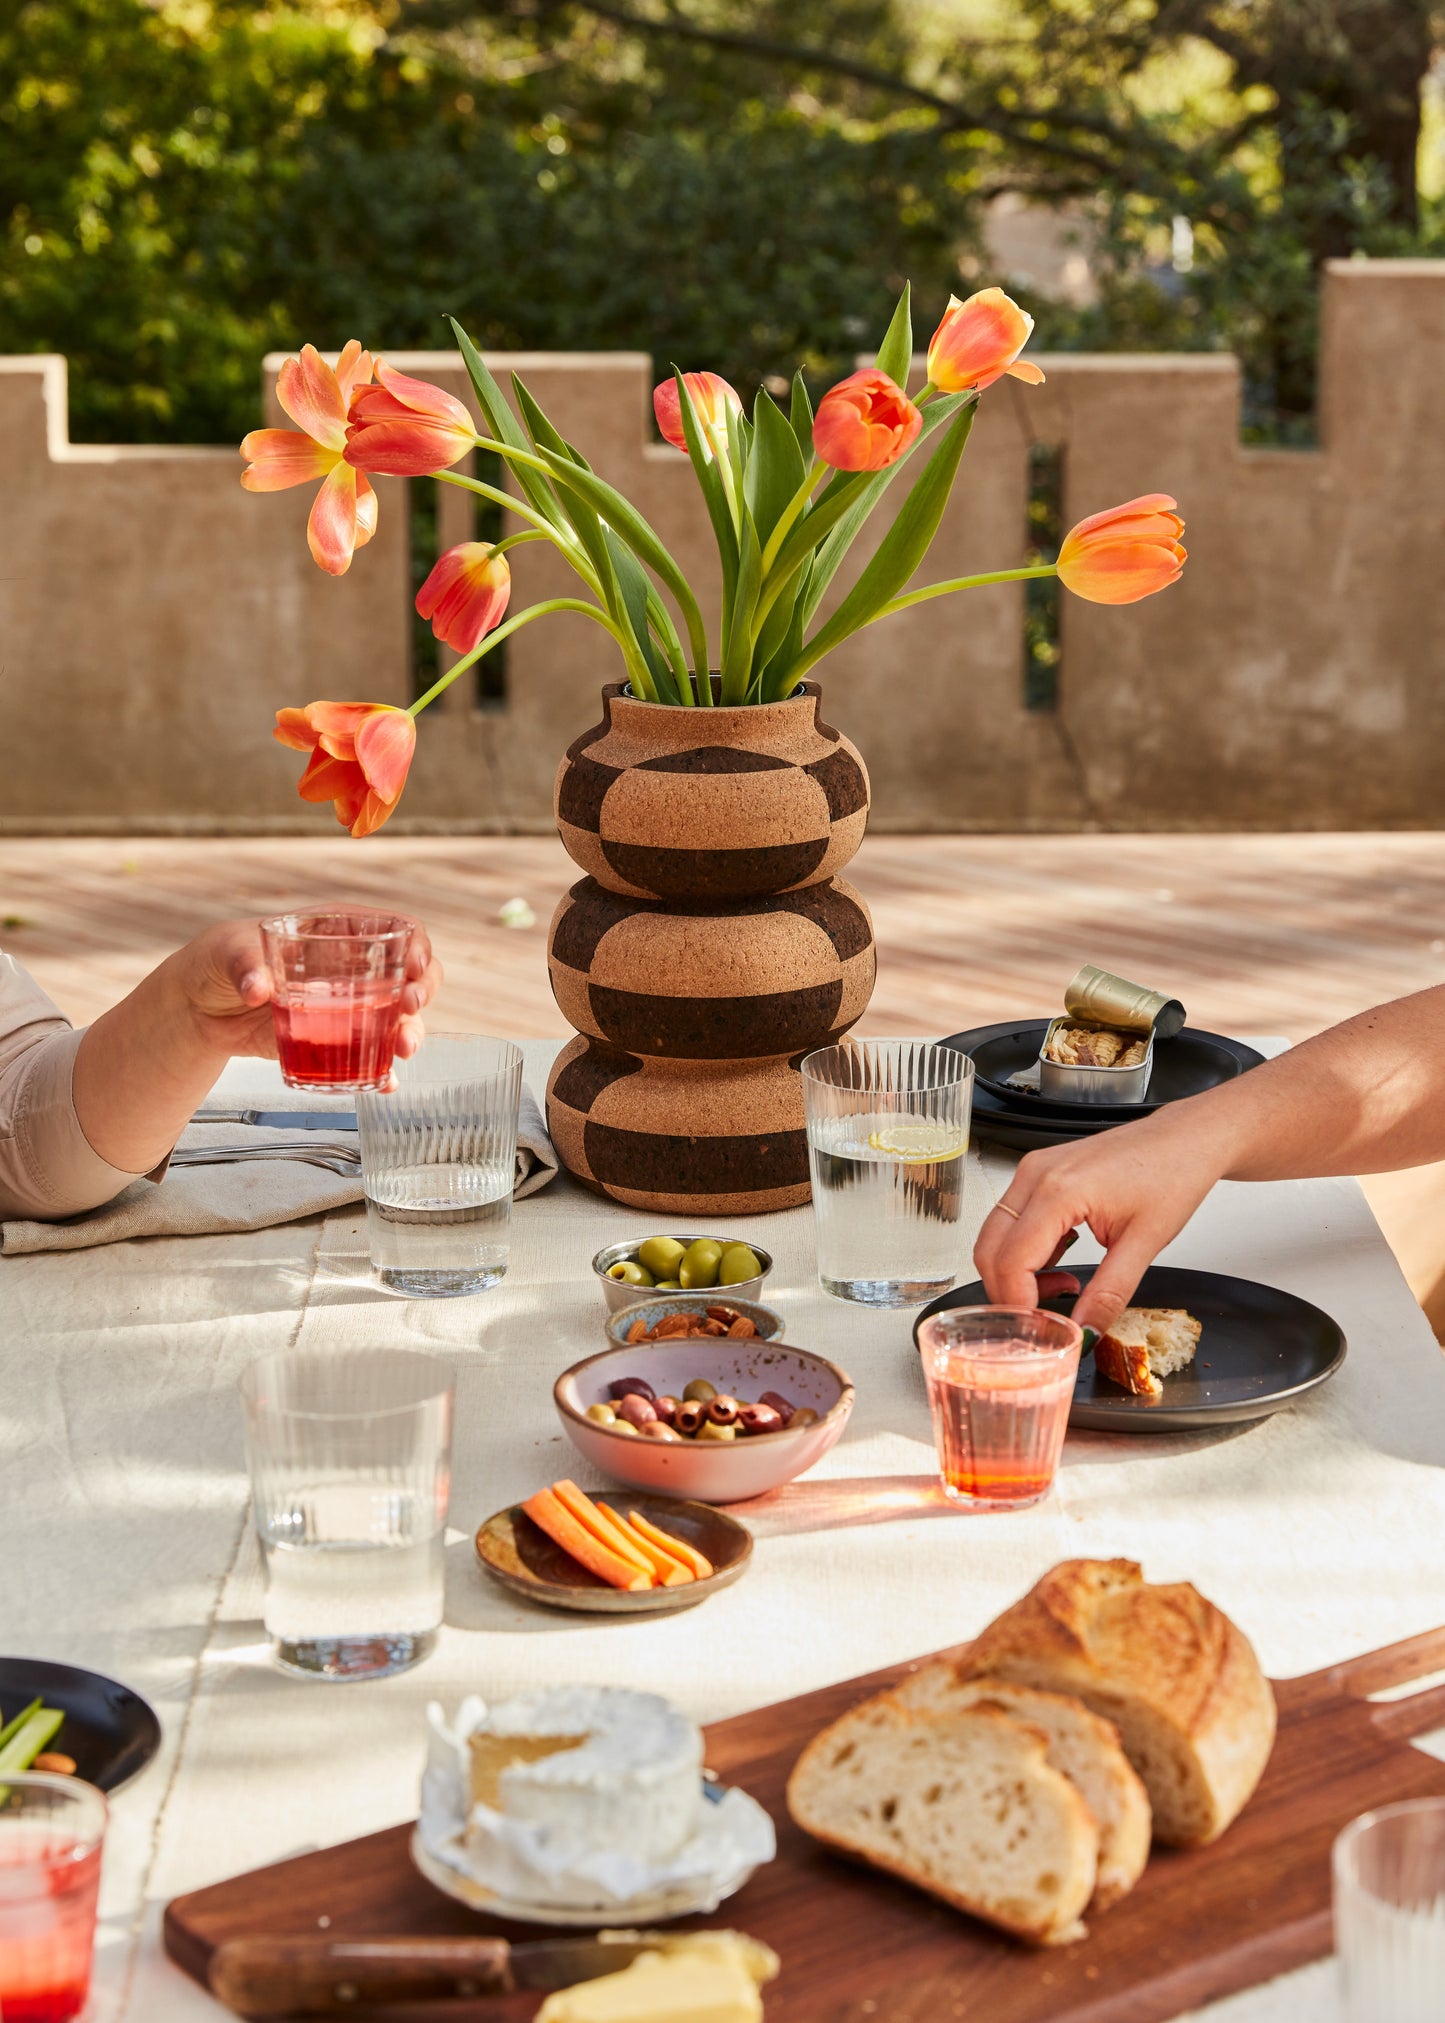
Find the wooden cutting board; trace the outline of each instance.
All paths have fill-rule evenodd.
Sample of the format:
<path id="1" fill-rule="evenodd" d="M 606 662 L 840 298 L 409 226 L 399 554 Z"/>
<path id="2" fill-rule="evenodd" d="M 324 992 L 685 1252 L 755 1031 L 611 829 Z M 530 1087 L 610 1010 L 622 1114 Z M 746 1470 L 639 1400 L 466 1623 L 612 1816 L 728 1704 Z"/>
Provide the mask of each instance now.
<path id="1" fill-rule="evenodd" d="M 1219 1843 L 1192 1853 L 1157 1851 L 1132 1895 L 1093 1921 L 1088 1939 L 1069 1948 L 1029 1951 L 902 1884 L 822 1850 L 791 1825 L 782 1800 L 787 1775 L 805 1741 L 854 1702 L 913 1668 L 897 1667 L 717 1724 L 707 1731 L 707 1763 L 768 1806 L 778 1827 L 779 1857 L 705 1923 L 735 1925 L 770 1943 L 782 1957 L 783 1973 L 766 1993 L 767 2023 L 1158 2023 L 1323 1956 L 1332 1951 L 1329 1855 L 1334 1835 L 1356 1814 L 1397 1799 L 1445 1793 L 1445 1764 L 1410 1746 L 1409 1739 L 1445 1724 L 1445 1683 L 1390 1702 L 1364 1698 L 1445 1668 L 1445 1628 L 1276 1687 L 1281 1718 L 1276 1748 L 1257 1794 Z M 204 1984 L 211 1951 L 226 1938 L 329 1930 L 330 1935 L 463 1934 L 501 1929 L 514 1937 L 548 1937 L 537 1928 L 502 1924 L 468 1912 L 425 1882 L 409 1862 L 407 1825 L 279 1864 L 174 1900 L 165 1914 L 165 1944 L 173 1960 Z M 430 2013 L 514 2023 L 533 2016 L 539 1998 L 519 1995 Z"/>

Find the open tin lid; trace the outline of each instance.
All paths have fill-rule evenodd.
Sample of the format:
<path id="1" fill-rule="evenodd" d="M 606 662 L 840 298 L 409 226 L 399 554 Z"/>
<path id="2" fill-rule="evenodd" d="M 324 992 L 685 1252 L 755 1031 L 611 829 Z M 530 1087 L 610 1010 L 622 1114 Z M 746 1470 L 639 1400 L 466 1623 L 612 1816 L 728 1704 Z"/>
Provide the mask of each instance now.
<path id="1" fill-rule="evenodd" d="M 1083 965 L 1067 986 L 1063 997 L 1067 1014 L 1074 1018 L 1128 1032 L 1151 1034 L 1160 1039 L 1170 1039 L 1184 1028 L 1187 1014 L 1182 1002 L 1091 965 Z"/>

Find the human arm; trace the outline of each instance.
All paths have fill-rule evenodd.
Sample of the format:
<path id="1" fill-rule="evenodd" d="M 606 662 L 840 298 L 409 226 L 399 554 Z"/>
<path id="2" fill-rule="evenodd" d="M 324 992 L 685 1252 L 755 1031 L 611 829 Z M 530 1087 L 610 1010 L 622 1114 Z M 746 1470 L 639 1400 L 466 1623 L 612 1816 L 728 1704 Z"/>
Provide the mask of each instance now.
<path id="1" fill-rule="evenodd" d="M 1375 1007 L 1202 1096 L 1164 1106 L 1140 1122 L 1026 1156 L 983 1228 L 973 1257 L 991 1298 L 1002 1304 L 1036 1304 L 1036 1276 L 1068 1229 L 1086 1223 L 1107 1253 L 1074 1310 L 1081 1325 L 1106 1328 L 1129 1301 L 1145 1269 L 1182 1228 L 1218 1179 L 1246 1181 L 1395 1170 L 1445 1157 L 1445 986 Z"/>

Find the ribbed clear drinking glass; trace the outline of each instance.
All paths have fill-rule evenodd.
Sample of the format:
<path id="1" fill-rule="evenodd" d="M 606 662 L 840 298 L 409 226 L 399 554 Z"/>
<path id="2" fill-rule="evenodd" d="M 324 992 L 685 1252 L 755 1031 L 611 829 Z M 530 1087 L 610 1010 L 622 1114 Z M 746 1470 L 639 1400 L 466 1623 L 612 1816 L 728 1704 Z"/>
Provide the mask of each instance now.
<path id="1" fill-rule="evenodd" d="M 373 1678 L 406 1669 L 432 1650 L 443 1614 L 443 1534 L 449 1499 L 455 1373 L 447 1363 L 417 1351 L 367 1349 L 275 1352 L 248 1366 L 240 1381 L 255 1522 L 266 1571 L 265 1623 L 276 1662 L 289 1671 L 338 1679 Z"/>
<path id="2" fill-rule="evenodd" d="M 521 1049 L 507 1040 L 466 1035 L 436 1034 L 409 1061 L 397 1061 L 393 1089 L 357 1096 L 357 1110 L 372 1267 L 385 1287 L 415 1297 L 444 1297 L 478 1293 L 500 1280 L 507 1268 L 522 1071 Z"/>
<path id="3" fill-rule="evenodd" d="M 806 1056 L 802 1069 L 820 1283 L 834 1296 L 883 1308 L 921 1304 L 955 1283 L 964 1261 L 963 1194 L 974 1076 L 972 1060 L 937 1043 L 853 1039 Z"/>
<path id="4" fill-rule="evenodd" d="M 1340 1963 L 1343 2023 L 1438 2023 L 1445 2014 L 1445 1798 L 1423 1798 L 1394 1804 L 1357 1817 L 1335 1840 L 1333 1858 L 1335 1940 Z"/>

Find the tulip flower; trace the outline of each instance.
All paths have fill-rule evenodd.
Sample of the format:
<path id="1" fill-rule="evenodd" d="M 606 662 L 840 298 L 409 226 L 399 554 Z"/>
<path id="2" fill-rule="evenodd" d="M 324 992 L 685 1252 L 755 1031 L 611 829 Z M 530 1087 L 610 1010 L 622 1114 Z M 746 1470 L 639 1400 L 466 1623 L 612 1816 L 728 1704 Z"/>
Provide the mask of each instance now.
<path id="1" fill-rule="evenodd" d="M 349 341 L 334 371 L 308 343 L 298 357 L 282 363 L 276 391 L 282 408 L 298 425 L 298 430 L 262 429 L 247 434 L 239 449 L 248 462 L 240 481 L 244 488 L 258 492 L 285 490 L 320 477 L 323 481 L 308 519 L 308 542 L 313 559 L 326 572 L 339 577 L 349 569 L 355 549 L 370 540 L 377 526 L 378 500 L 363 471 L 346 462 L 348 406 L 357 388 L 372 380 L 373 360 L 356 339 Z"/>
<path id="2" fill-rule="evenodd" d="M 486 543 L 472 542 L 453 547 L 440 557 L 418 592 L 414 604 L 419 617 L 430 620 L 436 637 L 463 655 L 470 652 L 498 623 L 507 609 L 511 586 L 510 571 L 506 558 Z"/>
<path id="3" fill-rule="evenodd" d="M 440 388 L 398 372 L 378 359 L 375 368 L 377 384 L 360 388 L 351 404 L 345 454 L 347 463 L 368 471 L 404 476 L 423 476 L 456 464 L 473 448 L 478 437 L 471 415 L 461 401 Z"/>
<path id="4" fill-rule="evenodd" d="M 832 388 L 820 402 L 814 422 L 813 443 L 817 457 L 834 468 L 851 472 L 880 470 L 896 462 L 912 445 L 922 426 L 922 414 L 905 393 L 886 373 L 872 367 L 858 371 Z"/>
<path id="5" fill-rule="evenodd" d="M 929 382 L 940 391 L 948 393 L 970 390 L 982 391 L 1006 374 L 1031 384 L 1042 384 L 1045 376 L 1037 365 L 1018 358 L 1033 329 L 1034 320 L 998 287 L 978 291 L 964 302 L 952 296 L 929 347 L 927 366 Z"/>
<path id="6" fill-rule="evenodd" d="M 1174 509 L 1177 501 L 1169 495 L 1150 493 L 1085 519 L 1067 533 L 1057 563 L 1058 578 L 1074 593 L 1090 601 L 1114 605 L 1132 603 L 1165 588 L 1178 577 L 1187 555 L 1178 538 L 1185 524 Z"/>
<path id="7" fill-rule="evenodd" d="M 334 801 L 337 818 L 357 838 L 376 831 L 393 814 L 405 783 L 416 744 L 416 723 L 407 711 L 384 705 L 319 701 L 303 707 L 279 710 L 274 735 L 285 746 L 311 754 L 298 786 L 299 797 L 311 802 Z"/>
<path id="8" fill-rule="evenodd" d="M 725 451 L 728 439 L 727 415 L 729 408 L 741 414 L 743 405 L 740 397 L 726 380 L 711 371 L 682 375 L 701 428 L 705 455 Z M 654 388 L 654 409 L 660 432 L 671 445 L 685 451 L 687 446 L 682 417 L 680 396 L 674 379 L 669 378 Z"/>

